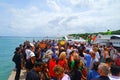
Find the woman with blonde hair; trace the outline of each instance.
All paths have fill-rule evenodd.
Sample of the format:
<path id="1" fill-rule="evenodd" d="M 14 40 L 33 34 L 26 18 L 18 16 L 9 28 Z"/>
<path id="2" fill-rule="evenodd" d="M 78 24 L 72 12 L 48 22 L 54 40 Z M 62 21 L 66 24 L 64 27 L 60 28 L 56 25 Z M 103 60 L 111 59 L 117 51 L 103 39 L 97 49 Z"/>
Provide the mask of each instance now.
<path id="1" fill-rule="evenodd" d="M 95 54 L 95 56 L 100 62 L 100 55 L 98 51 L 98 47 L 94 47 L 93 50 Z"/>
<path id="2" fill-rule="evenodd" d="M 61 52 L 61 54 L 59 56 L 58 65 L 64 68 L 64 69 L 67 73 L 68 67 L 68 62 L 66 58 L 66 52 Z"/>
<path id="3" fill-rule="evenodd" d="M 56 76 L 57 80 L 70 80 L 70 79 L 69 75 L 65 74 L 64 69 L 64 68 L 58 65 L 56 66 L 55 66 L 53 70 Z"/>
<path id="4" fill-rule="evenodd" d="M 68 65 L 70 70 L 74 67 L 74 64 L 76 59 L 80 59 L 80 58 L 77 52 L 73 50 L 70 54 L 68 61 Z"/>

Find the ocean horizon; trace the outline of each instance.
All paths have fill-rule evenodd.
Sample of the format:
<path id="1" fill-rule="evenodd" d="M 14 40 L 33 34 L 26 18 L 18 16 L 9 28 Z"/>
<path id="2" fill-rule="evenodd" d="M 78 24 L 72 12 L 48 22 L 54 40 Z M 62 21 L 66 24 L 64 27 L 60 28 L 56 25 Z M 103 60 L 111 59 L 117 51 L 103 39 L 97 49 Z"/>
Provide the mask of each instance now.
<path id="1" fill-rule="evenodd" d="M 36 40 L 41 40 L 44 38 L 42 37 L 17 37 L 13 36 L 15 37 L 11 36 L 0 36 L 0 65 L 1 63 L 0 68 L 0 80 L 8 80 L 9 77 L 11 73 L 15 66 L 14 62 L 12 62 L 12 58 L 14 54 L 15 48 L 19 46 L 19 45 L 24 43 L 24 41 L 29 40 L 31 43 L 33 40 L 38 41 Z"/>

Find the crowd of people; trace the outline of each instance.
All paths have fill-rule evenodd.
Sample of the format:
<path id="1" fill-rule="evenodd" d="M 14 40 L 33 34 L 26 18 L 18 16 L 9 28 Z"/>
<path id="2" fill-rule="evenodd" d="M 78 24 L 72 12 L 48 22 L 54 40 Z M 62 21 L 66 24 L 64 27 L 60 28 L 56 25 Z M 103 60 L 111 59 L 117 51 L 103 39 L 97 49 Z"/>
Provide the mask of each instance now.
<path id="1" fill-rule="evenodd" d="M 96 44 L 90 44 L 77 42 L 64 42 L 64 40 L 61 44 L 59 41 L 53 40 L 49 40 L 35 41 L 35 40 L 32 42 L 26 41 L 22 44 L 18 45 L 20 46 L 15 49 L 14 55 L 12 60 L 15 62 L 16 72 L 15 80 L 19 80 L 20 79 L 20 75 L 21 69 L 25 69 L 26 71 L 26 75 L 25 79 L 28 80 L 120 80 L 120 48 L 114 48 L 112 44 L 109 46 L 102 45 Z"/>

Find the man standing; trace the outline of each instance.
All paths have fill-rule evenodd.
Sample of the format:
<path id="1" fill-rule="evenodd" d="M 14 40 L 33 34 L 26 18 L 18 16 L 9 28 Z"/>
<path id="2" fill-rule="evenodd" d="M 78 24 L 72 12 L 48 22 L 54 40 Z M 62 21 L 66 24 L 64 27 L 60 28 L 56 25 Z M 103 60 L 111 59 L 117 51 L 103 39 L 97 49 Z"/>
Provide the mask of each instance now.
<path id="1" fill-rule="evenodd" d="M 33 51 L 32 50 L 32 46 L 30 45 L 28 45 L 26 51 L 25 49 L 26 57 L 26 67 L 27 71 L 29 71 L 33 68 L 35 61 L 35 55 Z"/>
<path id="2" fill-rule="evenodd" d="M 34 68 L 28 72 L 26 76 L 26 80 L 40 80 L 39 72 L 41 71 L 41 63 L 39 62 L 37 63 L 35 63 Z"/>
<path id="3" fill-rule="evenodd" d="M 91 80 L 110 80 L 108 76 L 109 70 L 109 66 L 105 63 L 100 63 L 100 65 L 98 67 L 98 72 L 100 76 L 100 77 L 93 79 Z"/>
<path id="4" fill-rule="evenodd" d="M 16 67 L 16 71 L 15 80 L 19 80 L 20 76 L 21 68 L 21 53 L 20 55 L 21 51 L 19 47 L 17 47 L 14 53 L 13 62 L 14 62 L 16 66 L 14 67 Z"/>
<path id="5" fill-rule="evenodd" d="M 109 75 L 110 80 L 120 80 L 120 67 L 116 65 L 112 65 L 111 70 L 110 68 L 111 73 L 110 77 Z"/>

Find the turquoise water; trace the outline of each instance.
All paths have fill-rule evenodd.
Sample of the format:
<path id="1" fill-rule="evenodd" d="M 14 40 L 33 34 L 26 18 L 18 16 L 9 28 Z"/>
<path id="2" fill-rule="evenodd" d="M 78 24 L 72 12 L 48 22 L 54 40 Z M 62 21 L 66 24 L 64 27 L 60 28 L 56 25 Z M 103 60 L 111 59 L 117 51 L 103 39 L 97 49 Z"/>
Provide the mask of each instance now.
<path id="1" fill-rule="evenodd" d="M 41 40 L 43 38 L 31 38 L 17 37 L 0 37 L 0 80 L 8 80 L 9 76 L 11 73 L 11 72 L 13 69 L 15 65 L 14 64 L 12 61 L 13 54 L 16 47 L 20 45 L 18 44 L 22 44 L 20 43 L 24 44 L 22 43 L 27 40 L 32 41 L 33 41 L 33 39 L 37 41 L 37 40 Z"/>

